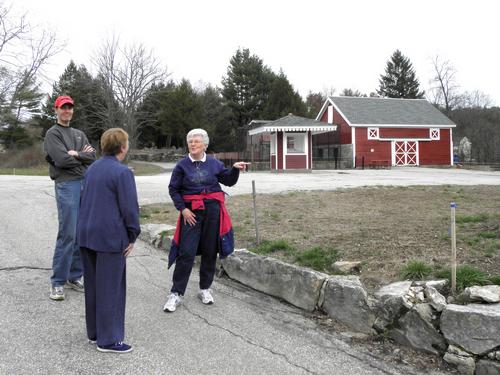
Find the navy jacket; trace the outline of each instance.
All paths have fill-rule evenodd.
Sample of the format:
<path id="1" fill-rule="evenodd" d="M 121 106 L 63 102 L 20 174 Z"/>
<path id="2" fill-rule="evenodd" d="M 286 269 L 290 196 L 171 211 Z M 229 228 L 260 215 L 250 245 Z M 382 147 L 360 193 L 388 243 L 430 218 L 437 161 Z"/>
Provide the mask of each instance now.
<path id="1" fill-rule="evenodd" d="M 104 156 L 89 167 L 84 178 L 77 230 L 77 240 L 79 246 L 102 252 L 122 252 L 130 243 L 134 243 L 140 232 L 139 213 L 139 208 L 135 180 L 132 172 L 114 156 Z"/>
<path id="2" fill-rule="evenodd" d="M 205 162 L 197 161 L 193 162 L 189 157 L 182 158 L 176 165 L 172 173 L 169 185 L 169 193 L 176 208 L 181 212 L 186 206 L 182 196 L 185 195 L 194 195 L 202 193 L 222 192 L 219 182 L 230 187 L 237 183 L 239 176 L 239 169 L 235 168 L 227 169 L 222 162 L 216 159 L 211 156 L 207 155 Z"/>

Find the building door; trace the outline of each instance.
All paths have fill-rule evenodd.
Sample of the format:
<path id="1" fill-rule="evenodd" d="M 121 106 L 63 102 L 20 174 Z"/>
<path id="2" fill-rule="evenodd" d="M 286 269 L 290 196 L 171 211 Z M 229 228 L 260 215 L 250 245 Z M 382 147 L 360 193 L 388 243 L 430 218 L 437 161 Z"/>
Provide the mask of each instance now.
<path id="1" fill-rule="evenodd" d="M 394 164 L 397 166 L 414 166 L 418 165 L 418 154 L 417 149 L 418 143 L 415 141 L 394 141 L 394 154 L 393 152 L 394 160 Z"/>

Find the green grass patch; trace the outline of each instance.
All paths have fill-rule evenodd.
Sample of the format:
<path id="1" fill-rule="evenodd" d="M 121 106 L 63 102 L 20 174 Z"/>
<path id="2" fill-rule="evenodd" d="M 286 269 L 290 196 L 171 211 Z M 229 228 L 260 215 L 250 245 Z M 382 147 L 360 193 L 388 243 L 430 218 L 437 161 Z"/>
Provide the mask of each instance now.
<path id="1" fill-rule="evenodd" d="M 129 161 L 127 165 L 131 168 L 136 176 L 144 176 L 160 174 L 165 172 L 165 169 L 162 168 L 156 165 L 145 163 L 138 163 L 133 161 Z"/>
<path id="2" fill-rule="evenodd" d="M 478 233 L 478 236 L 482 238 L 489 239 L 493 239 L 498 237 L 498 233 L 494 231 L 486 231 Z"/>
<path id="3" fill-rule="evenodd" d="M 294 250 L 292 246 L 287 242 L 285 240 L 279 239 L 281 240 L 267 241 L 262 241 L 260 245 L 250 250 L 258 254 L 267 254 L 279 251 L 286 251 L 290 252 Z"/>
<path id="4" fill-rule="evenodd" d="M 488 278 L 487 274 L 470 266 L 465 265 L 457 267 L 457 271 L 456 280 L 457 290 L 460 291 L 468 287 L 473 286 L 477 286 L 489 284 L 492 281 Z M 436 276 L 448 279 L 451 285 L 451 269 L 447 269 L 442 271 L 438 272 Z"/>
<path id="5" fill-rule="evenodd" d="M 337 249 L 319 247 L 319 246 L 300 253 L 295 256 L 295 262 L 302 266 L 309 267 L 315 270 L 320 271 L 327 271 L 332 269 L 332 265 L 335 261 L 339 259 L 339 255 Z"/>
<path id="6" fill-rule="evenodd" d="M 490 278 L 489 280 L 492 284 L 496 285 L 500 285 L 500 275 L 496 275 L 491 277 Z"/>
<path id="7" fill-rule="evenodd" d="M 42 165 L 33 167 L 13 168 L 0 168 L 0 175 L 19 175 L 42 176 L 48 176 L 48 164 L 44 165 Z"/>
<path id="8" fill-rule="evenodd" d="M 407 279 L 412 280 L 423 280 L 432 273 L 432 267 L 428 265 L 421 261 L 410 261 L 403 267 L 401 271 L 401 275 L 402 279 L 407 280 Z"/>
<path id="9" fill-rule="evenodd" d="M 487 214 L 478 214 L 480 215 L 461 216 L 457 216 L 455 220 L 457 224 L 468 223 L 474 223 L 483 222 L 489 219 Z"/>
<path id="10" fill-rule="evenodd" d="M 472 236 L 474 237 L 469 237 L 464 239 L 464 241 L 467 245 L 472 246 L 473 246 L 479 243 L 480 242 L 480 238 L 476 236 Z"/>
<path id="11" fill-rule="evenodd" d="M 140 213 L 140 218 L 141 224 L 143 220 L 146 220 L 151 218 L 151 215 L 147 213 Z"/>

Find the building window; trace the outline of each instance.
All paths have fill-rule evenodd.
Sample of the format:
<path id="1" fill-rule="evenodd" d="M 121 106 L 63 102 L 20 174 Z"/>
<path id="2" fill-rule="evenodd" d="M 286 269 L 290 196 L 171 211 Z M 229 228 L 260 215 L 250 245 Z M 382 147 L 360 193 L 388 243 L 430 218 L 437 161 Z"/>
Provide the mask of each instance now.
<path id="1" fill-rule="evenodd" d="M 294 134 L 290 135 L 286 136 L 287 153 L 304 153 L 305 151 L 305 135 L 303 134 Z"/>
<path id="2" fill-rule="evenodd" d="M 379 128 L 369 128 L 367 129 L 368 133 L 368 139 L 379 139 Z"/>
<path id="3" fill-rule="evenodd" d="M 440 129 L 436 129 L 430 128 L 430 139 L 435 140 L 439 140 L 440 138 Z"/>
<path id="4" fill-rule="evenodd" d="M 331 105 L 329 106 L 328 107 L 328 120 L 327 118 L 328 124 L 333 124 L 333 106 Z"/>

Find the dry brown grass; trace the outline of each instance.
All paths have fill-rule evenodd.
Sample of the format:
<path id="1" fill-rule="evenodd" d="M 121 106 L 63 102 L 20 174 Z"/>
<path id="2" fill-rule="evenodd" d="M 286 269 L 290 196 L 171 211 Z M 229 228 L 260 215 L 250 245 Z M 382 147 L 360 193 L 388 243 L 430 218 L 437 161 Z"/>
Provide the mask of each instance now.
<path id="1" fill-rule="evenodd" d="M 262 194 L 257 197 L 258 219 L 261 238 L 265 240 L 283 239 L 299 252 L 316 247 L 336 249 L 343 260 L 363 261 L 361 277 L 367 286 L 375 286 L 399 279 L 400 271 L 408 261 L 415 260 L 423 261 L 437 271 L 449 266 L 451 248 L 449 235 L 450 219 L 450 202 L 455 201 L 458 207 L 456 213 L 459 220 L 465 218 L 464 222 L 457 225 L 458 264 L 467 264 L 493 275 L 500 275 L 500 186 L 414 186 L 410 187 L 375 187 L 313 192 L 296 192 L 272 195 Z M 239 249 L 256 247 L 252 197 L 247 195 L 228 197 L 227 206 L 232 218 L 235 231 L 236 245 Z M 175 225 L 178 213 L 171 204 L 142 206 L 143 222 L 162 222 Z M 278 252 L 271 255 L 290 262 L 294 262 L 294 253 Z"/>

